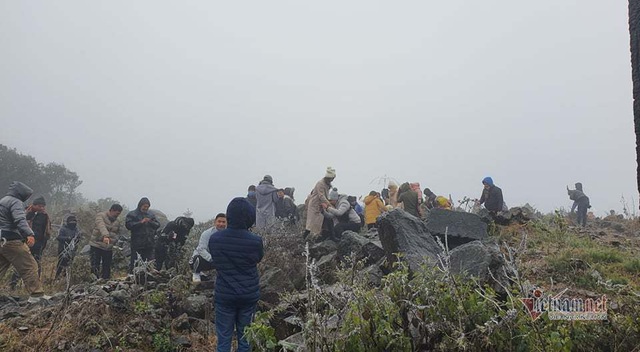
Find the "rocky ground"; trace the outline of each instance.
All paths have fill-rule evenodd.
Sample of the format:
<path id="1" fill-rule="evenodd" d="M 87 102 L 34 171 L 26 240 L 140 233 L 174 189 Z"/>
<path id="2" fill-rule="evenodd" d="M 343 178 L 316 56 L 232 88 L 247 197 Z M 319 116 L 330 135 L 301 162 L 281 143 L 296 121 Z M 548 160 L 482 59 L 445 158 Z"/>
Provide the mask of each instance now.
<path id="1" fill-rule="evenodd" d="M 317 287 L 335 297 L 348 297 L 350 288 L 344 285 L 345 267 L 352 266 L 351 274 L 366 281 L 368 288 L 380 287 L 385 277 L 395 270 L 393 263 L 400 260 L 413 272 L 419 272 L 425 264 L 435 267 L 447 266 L 453 274 L 472 275 L 499 295 L 508 296 L 513 280 L 511 266 L 516 265 L 521 278 L 517 284 L 544 288 L 548 293 L 568 289 L 565 294 L 588 298 L 606 294 L 611 297 L 611 310 L 622 315 L 628 314 L 630 302 L 640 296 L 640 223 L 615 216 L 592 220 L 586 229 L 571 226 L 571 220 L 561 214 L 541 215 L 526 206 L 502 215 L 499 226 L 469 212 L 433 211 L 423 221 L 396 209 L 378 219 L 379 231 L 347 232 L 339 243 L 329 240 L 306 244 L 298 227 L 284 227 L 265 235 L 265 259 L 260 265 L 262 298 L 259 307 L 262 312 L 271 312 L 265 321 L 279 346 L 301 351 L 309 348 L 309 336 L 305 331 L 313 299 L 309 293 Z M 216 342 L 213 315 L 213 280 L 193 285 L 187 270 L 158 272 L 148 267 L 138 267 L 134 277 L 121 276 L 111 281 L 93 281 L 87 271 L 87 258 L 78 257 L 69 273 L 70 280 L 46 284 L 51 300 L 36 304 L 28 304 L 20 292 L 0 291 L 0 351 L 50 350 L 73 351 L 140 351 L 213 350 Z M 322 322 L 325 331 L 338 331 L 345 318 L 337 314 Z M 628 335 L 639 344 L 640 337 L 631 331 Z M 413 349 L 421 344 L 414 335 Z"/>

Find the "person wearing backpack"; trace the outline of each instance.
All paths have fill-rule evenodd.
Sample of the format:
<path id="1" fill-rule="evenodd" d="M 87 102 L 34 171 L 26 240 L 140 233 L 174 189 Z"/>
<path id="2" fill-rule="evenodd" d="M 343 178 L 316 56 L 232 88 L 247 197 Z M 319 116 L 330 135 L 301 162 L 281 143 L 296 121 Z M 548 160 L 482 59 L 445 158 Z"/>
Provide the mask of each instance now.
<path id="1" fill-rule="evenodd" d="M 591 208 L 589 196 L 588 198 L 583 191 L 582 183 L 579 182 L 575 184 L 575 190 L 571 190 L 567 187 L 568 194 L 570 199 L 574 201 L 571 210 L 571 214 L 573 214 L 577 207 L 577 224 L 583 227 L 586 226 L 587 214 L 588 209 Z"/>

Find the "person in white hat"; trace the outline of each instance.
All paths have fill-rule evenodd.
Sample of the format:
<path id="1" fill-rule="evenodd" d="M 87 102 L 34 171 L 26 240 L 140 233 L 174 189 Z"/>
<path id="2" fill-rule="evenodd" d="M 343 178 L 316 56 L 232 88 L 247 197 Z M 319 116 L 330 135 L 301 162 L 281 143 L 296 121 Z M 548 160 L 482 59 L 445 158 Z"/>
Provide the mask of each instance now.
<path id="1" fill-rule="evenodd" d="M 329 207 L 330 203 L 327 197 L 332 183 L 336 176 L 336 171 L 331 167 L 327 167 L 325 175 L 322 179 L 317 182 L 312 191 L 305 201 L 306 209 L 306 225 L 304 235 L 305 239 L 310 233 L 314 239 L 322 233 L 322 225 L 324 220 L 323 211 Z"/>

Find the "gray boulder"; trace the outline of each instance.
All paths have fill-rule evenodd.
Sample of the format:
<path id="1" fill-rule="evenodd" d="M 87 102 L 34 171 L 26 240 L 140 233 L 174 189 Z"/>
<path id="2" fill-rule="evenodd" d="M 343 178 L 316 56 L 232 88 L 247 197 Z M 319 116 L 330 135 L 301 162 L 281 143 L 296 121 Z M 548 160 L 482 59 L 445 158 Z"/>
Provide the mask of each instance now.
<path id="1" fill-rule="evenodd" d="M 171 324 L 172 328 L 177 331 L 183 331 L 187 330 L 191 328 L 191 324 L 190 324 L 188 315 L 184 312 L 183 314 L 174 319 L 173 320 Z"/>
<path id="2" fill-rule="evenodd" d="M 452 273 L 464 275 L 470 275 L 476 277 L 484 284 L 488 284 L 498 292 L 504 292 L 504 290 L 491 276 L 490 271 L 497 280 L 503 285 L 508 285 L 508 280 L 503 270 L 505 263 L 504 259 L 497 244 L 478 241 L 474 241 L 458 247 L 450 251 L 450 268 Z"/>
<path id="3" fill-rule="evenodd" d="M 353 253 L 357 254 L 355 260 L 359 261 L 365 259 L 365 264 L 370 265 L 378 261 L 385 256 L 385 253 L 381 243 L 378 239 L 370 239 L 351 231 L 347 231 L 343 233 L 342 238 L 338 245 L 337 251 L 337 255 L 340 260 L 350 256 Z"/>
<path id="4" fill-rule="evenodd" d="M 422 264 L 426 262 L 433 264 L 437 264 L 437 255 L 442 252 L 441 248 L 435 241 L 433 237 L 429 232 L 424 222 L 401 209 L 395 209 L 381 215 L 378 219 L 377 223 L 380 240 L 386 256 L 389 262 L 394 262 L 397 260 L 396 253 L 401 253 L 408 264 L 410 269 L 415 270 L 419 269 Z"/>
<path id="5" fill-rule="evenodd" d="M 483 240 L 487 238 L 487 224 L 477 215 L 471 213 L 454 211 L 441 209 L 432 209 L 426 217 L 426 227 L 431 234 L 439 237 L 443 244 L 447 243 L 449 249 L 452 249 L 475 240 Z M 447 242 L 445 242 L 445 232 L 447 236 Z"/>
<path id="6" fill-rule="evenodd" d="M 205 319 L 206 313 L 208 309 L 211 311 L 212 300 L 205 295 L 191 295 L 184 300 L 182 307 L 184 311 L 188 316 L 197 318 L 201 319 Z"/>
<path id="7" fill-rule="evenodd" d="M 383 260 L 379 261 L 381 262 L 376 263 L 365 268 L 359 273 L 365 277 L 366 277 L 368 285 L 373 287 L 377 287 L 381 285 L 382 279 L 384 275 L 383 270 L 382 272 L 381 265 Z"/>
<path id="8" fill-rule="evenodd" d="M 334 241 L 330 240 L 326 240 L 321 242 L 312 244 L 309 245 L 309 255 L 313 258 L 318 259 L 328 254 L 336 251 L 338 245 Z"/>
<path id="9" fill-rule="evenodd" d="M 261 299 L 262 301 L 271 305 L 275 305 L 279 303 L 279 297 L 281 293 L 294 291 L 294 286 L 289 278 L 281 269 L 274 267 L 270 267 L 263 271 L 260 278 L 260 283 Z"/>

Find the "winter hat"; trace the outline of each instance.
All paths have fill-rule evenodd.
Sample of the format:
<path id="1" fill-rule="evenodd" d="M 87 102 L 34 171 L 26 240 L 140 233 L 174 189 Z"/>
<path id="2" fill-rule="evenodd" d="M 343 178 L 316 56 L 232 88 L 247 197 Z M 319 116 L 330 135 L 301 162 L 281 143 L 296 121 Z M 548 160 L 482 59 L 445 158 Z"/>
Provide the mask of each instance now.
<path id="1" fill-rule="evenodd" d="M 391 181 L 390 180 L 388 187 L 391 190 L 396 190 L 398 189 L 398 185 L 395 182 Z"/>
<path id="2" fill-rule="evenodd" d="M 486 185 L 492 186 L 494 185 L 493 181 L 491 177 L 485 177 L 482 181 L 483 184 L 488 184 Z"/>
<path id="3" fill-rule="evenodd" d="M 263 181 L 266 181 L 272 184 L 273 183 L 273 179 L 271 175 L 266 175 L 263 177 Z"/>
<path id="4" fill-rule="evenodd" d="M 331 166 L 327 167 L 326 172 L 324 177 L 327 178 L 335 178 L 336 176 L 336 172 Z"/>
<path id="5" fill-rule="evenodd" d="M 575 186 L 576 190 L 582 191 L 583 189 L 582 183 L 578 182 L 579 183 L 575 183 Z"/>
<path id="6" fill-rule="evenodd" d="M 67 217 L 66 222 L 67 224 L 72 223 L 77 223 L 77 219 L 76 216 L 72 215 L 71 215 Z"/>
<path id="7" fill-rule="evenodd" d="M 338 189 L 334 187 L 329 193 L 328 198 L 330 200 L 338 200 L 339 196 Z"/>
<path id="8" fill-rule="evenodd" d="M 39 205 L 46 206 L 46 202 L 44 197 L 43 196 L 39 196 L 35 198 L 32 203 L 34 205 Z"/>

